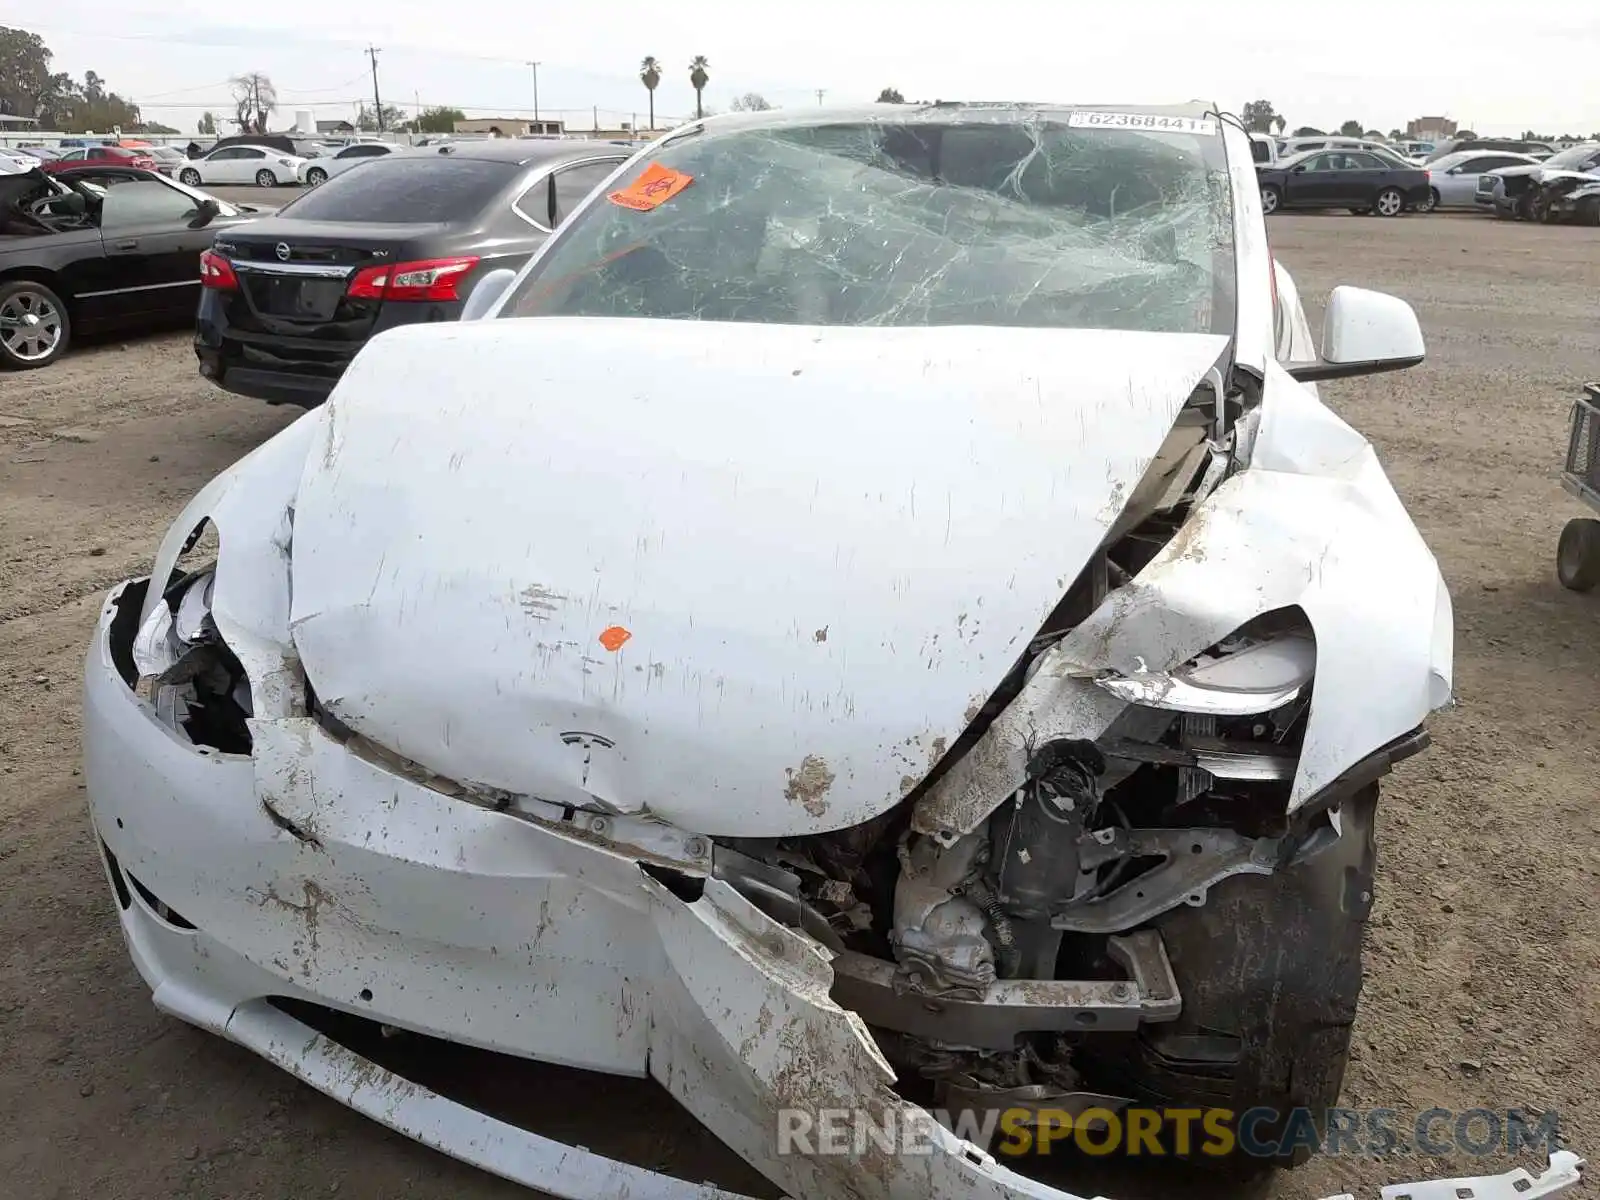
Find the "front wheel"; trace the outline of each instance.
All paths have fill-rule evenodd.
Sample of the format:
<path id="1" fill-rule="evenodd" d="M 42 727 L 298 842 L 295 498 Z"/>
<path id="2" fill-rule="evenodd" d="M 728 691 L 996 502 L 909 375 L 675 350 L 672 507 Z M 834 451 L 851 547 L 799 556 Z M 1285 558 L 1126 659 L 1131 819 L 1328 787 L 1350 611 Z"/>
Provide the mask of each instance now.
<path id="1" fill-rule="evenodd" d="M 1580 201 L 1576 215 L 1577 223 L 1593 226 L 1600 226 L 1600 197 L 1591 197 Z"/>
<path id="2" fill-rule="evenodd" d="M 1270 215 L 1278 211 L 1282 203 L 1281 191 L 1274 185 L 1264 185 L 1261 189 L 1261 199 L 1264 215 Z"/>
<path id="3" fill-rule="evenodd" d="M 200 174 L 195 168 L 183 168 L 179 174 L 179 181 L 188 186 L 195 187 L 199 186 L 203 182 Z"/>
<path id="4" fill-rule="evenodd" d="M 269 169 L 263 168 L 256 173 L 255 180 L 258 187 L 269 188 L 276 186 L 277 180 L 275 174 Z"/>
<path id="5" fill-rule="evenodd" d="M 1403 212 L 1405 204 L 1404 195 L 1396 188 L 1384 188 L 1378 192 L 1374 202 L 1374 211 L 1379 215 L 1385 217 L 1396 217 Z"/>
<path id="6" fill-rule="evenodd" d="M 1418 211 L 1425 213 L 1430 213 L 1436 210 L 1439 206 L 1441 202 L 1441 197 L 1437 189 L 1430 188 L 1427 198 L 1418 206 Z"/>
<path id="7" fill-rule="evenodd" d="M 307 173 L 307 181 L 308 185 L 314 187 L 326 182 L 328 175 L 326 171 L 320 168 L 310 168 Z"/>
<path id="8" fill-rule="evenodd" d="M 1561 533 L 1558 545 L 1557 564 L 1558 578 L 1564 587 L 1577 592 L 1590 592 L 1600 585 L 1600 520 L 1588 518 L 1577 518 L 1567 522 Z"/>
<path id="9" fill-rule="evenodd" d="M 65 303 L 51 288 L 35 280 L 23 279 L 0 284 L 0 365 L 19 370 L 42 368 L 55 361 L 66 349 L 70 340 L 71 326 Z"/>
<path id="10" fill-rule="evenodd" d="M 1096 1090 L 1135 1098 L 1156 1107 L 1198 1107 L 1231 1112 L 1235 1120 L 1253 1109 L 1268 1109 L 1237 1130 L 1239 1147 L 1218 1165 L 1245 1173 L 1258 1166 L 1299 1166 L 1310 1154 L 1286 1126 L 1307 1117 L 1324 1132 L 1328 1110 L 1338 1104 L 1362 982 L 1361 948 L 1374 893 L 1376 785 L 1371 785 L 1342 802 L 1339 840 L 1306 861 L 1266 876 L 1238 875 L 1212 887 L 1201 907 L 1182 906 L 1156 919 L 1184 1002 L 1181 1014 L 1174 1022 L 1145 1026 L 1113 1048 L 1085 1041 L 1083 1071 Z"/>

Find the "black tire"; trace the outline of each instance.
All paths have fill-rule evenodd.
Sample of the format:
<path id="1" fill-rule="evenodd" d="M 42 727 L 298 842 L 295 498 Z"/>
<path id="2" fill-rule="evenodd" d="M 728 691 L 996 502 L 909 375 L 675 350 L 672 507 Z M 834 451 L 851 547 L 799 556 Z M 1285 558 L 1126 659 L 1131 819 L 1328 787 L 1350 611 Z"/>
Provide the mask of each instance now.
<path id="1" fill-rule="evenodd" d="M 263 168 L 256 173 L 255 178 L 256 185 L 260 187 L 267 188 L 275 187 L 277 183 L 276 177 L 270 169 Z"/>
<path id="2" fill-rule="evenodd" d="M 1282 192 L 1277 186 L 1268 184 L 1261 187 L 1261 196 L 1264 215 L 1272 215 L 1282 210 Z"/>
<path id="3" fill-rule="evenodd" d="M 1258 1106 L 1275 1110 L 1279 1118 L 1252 1122 L 1251 1133 L 1265 1143 L 1280 1137 L 1294 1109 L 1308 1110 L 1320 1133 L 1325 1133 L 1327 1110 L 1338 1104 L 1362 982 L 1361 941 L 1372 903 L 1376 854 L 1374 831 L 1378 789 L 1375 783 L 1344 802 L 1341 809 L 1342 835 L 1336 843 L 1304 863 L 1268 876 L 1235 876 L 1212 888 L 1202 907 L 1181 906 L 1157 919 L 1182 997 L 1183 1010 L 1177 1021 L 1144 1026 L 1117 1045 L 1088 1039 L 1079 1053 L 1085 1076 L 1097 1090 L 1161 1106 L 1230 1110 L 1235 1118 Z M 1237 1152 L 1220 1159 L 1196 1153 L 1196 1163 L 1213 1162 L 1231 1174 L 1251 1176 L 1266 1168 L 1297 1167 L 1311 1155 L 1303 1146 L 1281 1157 Z"/>
<path id="4" fill-rule="evenodd" d="M 1557 562 L 1558 578 L 1564 587 L 1577 592 L 1590 592 L 1600 585 L 1600 519 L 1578 518 L 1567 522 L 1563 529 L 1558 543 Z"/>
<path id="5" fill-rule="evenodd" d="M 1526 191 L 1514 202 L 1514 214 L 1517 220 L 1531 220 L 1533 216 L 1533 193 L 1531 188 Z"/>
<path id="6" fill-rule="evenodd" d="M 1353 215 L 1368 215 L 1371 211 L 1370 209 L 1355 207 L 1350 207 L 1349 212 Z"/>
<path id="7" fill-rule="evenodd" d="M 198 170 L 191 168 L 185 168 L 179 171 L 179 181 L 188 186 L 195 187 L 201 186 L 202 178 Z"/>
<path id="8" fill-rule="evenodd" d="M 1594 226 L 1600 226 L 1600 197 L 1592 197 L 1579 202 L 1576 217 L 1579 224 Z"/>
<path id="9" fill-rule="evenodd" d="M 1425 213 L 1433 213 L 1439 206 L 1442 199 L 1438 190 L 1434 188 L 1430 188 L 1428 197 L 1424 204 L 1418 206 L 1418 211 Z"/>
<path id="10" fill-rule="evenodd" d="M 67 305 L 50 286 L 31 279 L 14 279 L 0 284 L 0 366 L 14 370 L 38 369 L 50 365 L 63 355 L 71 341 L 71 320 Z"/>
<path id="11" fill-rule="evenodd" d="M 1405 211 L 1406 204 L 1404 194 L 1397 188 L 1388 187 L 1380 190 L 1375 197 L 1372 211 L 1381 217 L 1397 217 Z"/>
<path id="12" fill-rule="evenodd" d="M 307 182 L 309 186 L 319 186 L 327 181 L 328 175 L 326 171 L 322 168 L 312 167 L 307 172 Z"/>

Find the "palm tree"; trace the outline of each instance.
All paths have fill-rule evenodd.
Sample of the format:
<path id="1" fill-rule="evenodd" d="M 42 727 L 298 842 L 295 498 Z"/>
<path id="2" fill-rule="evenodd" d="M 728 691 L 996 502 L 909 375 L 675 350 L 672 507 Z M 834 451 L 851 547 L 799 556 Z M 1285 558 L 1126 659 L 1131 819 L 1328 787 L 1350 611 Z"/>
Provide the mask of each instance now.
<path id="1" fill-rule="evenodd" d="M 661 77 L 660 64 L 654 56 L 646 56 L 642 61 L 640 71 L 640 78 L 649 93 L 650 130 L 654 130 L 654 92 L 659 83 Z"/>
<path id="2" fill-rule="evenodd" d="M 696 92 L 696 98 L 697 119 L 703 116 L 702 94 L 704 89 L 709 82 L 709 64 L 704 55 L 695 55 L 690 64 L 690 75 L 691 83 Z"/>

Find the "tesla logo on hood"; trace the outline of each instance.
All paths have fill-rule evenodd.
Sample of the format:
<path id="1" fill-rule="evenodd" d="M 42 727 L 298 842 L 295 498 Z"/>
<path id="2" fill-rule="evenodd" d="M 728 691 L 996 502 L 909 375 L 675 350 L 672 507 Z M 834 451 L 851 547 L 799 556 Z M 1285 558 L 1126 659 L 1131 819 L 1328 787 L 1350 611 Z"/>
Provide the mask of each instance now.
<path id="1" fill-rule="evenodd" d="M 280 261 L 287 262 L 291 256 L 291 250 L 287 243 L 279 242 L 275 248 L 275 254 Z"/>
<path id="2" fill-rule="evenodd" d="M 560 734 L 561 741 L 566 745 L 581 749 L 584 754 L 580 786 L 587 786 L 590 767 L 596 750 L 608 750 L 614 747 L 614 741 L 600 734 L 581 731 L 569 731 Z"/>

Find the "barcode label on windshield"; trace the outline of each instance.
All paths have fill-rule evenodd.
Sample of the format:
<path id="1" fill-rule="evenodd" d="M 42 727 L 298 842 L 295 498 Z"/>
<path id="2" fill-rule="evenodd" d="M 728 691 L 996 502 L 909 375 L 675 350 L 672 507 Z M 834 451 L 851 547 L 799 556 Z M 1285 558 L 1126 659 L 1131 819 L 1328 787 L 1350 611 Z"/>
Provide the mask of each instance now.
<path id="1" fill-rule="evenodd" d="M 1145 132 L 1193 134 L 1216 136 L 1219 132 L 1217 120 L 1210 118 L 1096 111 L 1076 111 L 1069 114 L 1068 127 L 1123 129 Z"/>

